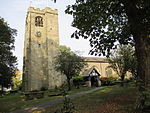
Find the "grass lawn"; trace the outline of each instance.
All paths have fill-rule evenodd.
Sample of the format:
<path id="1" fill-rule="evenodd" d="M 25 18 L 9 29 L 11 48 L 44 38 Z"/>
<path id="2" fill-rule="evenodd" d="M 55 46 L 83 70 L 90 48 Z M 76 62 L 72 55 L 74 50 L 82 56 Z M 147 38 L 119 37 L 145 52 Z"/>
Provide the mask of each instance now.
<path id="1" fill-rule="evenodd" d="M 53 99 L 62 97 L 63 96 L 58 96 L 48 97 L 48 95 L 52 92 L 45 92 L 45 97 L 41 99 L 37 99 L 31 100 L 26 101 L 24 95 L 19 94 L 19 93 L 14 94 L 10 94 L 3 96 L 5 97 L 0 97 L 0 113 L 2 112 L 2 113 L 14 111 L 14 110 L 18 109 L 32 105 L 42 102 Z M 84 91 L 90 90 L 92 88 L 88 88 L 84 87 L 85 88 L 75 89 L 75 88 L 68 92 L 70 94 L 68 95 Z"/>
<path id="2" fill-rule="evenodd" d="M 0 113 L 3 112 L 9 112 L 14 110 L 19 109 L 23 107 L 25 107 L 38 103 L 51 99 L 58 98 L 60 97 L 47 97 L 40 99 L 29 100 L 27 101 L 23 98 L 25 98 L 24 95 L 22 95 L 17 93 L 15 94 L 9 94 L 2 98 L 0 98 Z"/>
<path id="3" fill-rule="evenodd" d="M 131 86 L 124 87 L 116 86 L 109 86 L 109 87 L 102 89 L 101 89 L 90 94 L 88 94 L 73 100 L 71 101 L 73 102 L 75 107 L 78 110 L 74 113 L 135 113 L 132 108 L 133 108 L 135 103 L 136 97 L 136 92 L 137 92 L 135 88 Z M 63 105 L 59 105 L 55 106 L 48 108 L 43 112 L 45 113 L 54 113 L 56 110 L 61 108 L 62 106 Z"/>

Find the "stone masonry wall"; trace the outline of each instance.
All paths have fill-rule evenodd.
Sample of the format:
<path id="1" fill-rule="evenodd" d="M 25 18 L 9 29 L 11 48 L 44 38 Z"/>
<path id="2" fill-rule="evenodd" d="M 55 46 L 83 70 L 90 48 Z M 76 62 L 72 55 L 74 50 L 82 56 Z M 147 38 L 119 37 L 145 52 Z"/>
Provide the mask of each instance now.
<path id="1" fill-rule="evenodd" d="M 25 33 L 24 52 L 24 58 L 23 77 L 23 90 L 26 91 L 39 90 L 42 88 L 53 88 L 56 86 L 60 86 L 65 80 L 65 76 L 61 75 L 60 73 L 55 71 L 53 63 L 53 60 L 56 54 L 57 54 L 57 50 L 59 45 L 58 20 L 58 12 L 57 10 L 53 10 L 49 8 L 46 8 L 42 10 L 29 7 L 26 19 L 26 29 Z M 35 26 L 35 19 L 38 15 L 39 16 L 43 18 L 43 27 Z M 40 32 L 40 36 L 37 36 L 37 32 Z"/>

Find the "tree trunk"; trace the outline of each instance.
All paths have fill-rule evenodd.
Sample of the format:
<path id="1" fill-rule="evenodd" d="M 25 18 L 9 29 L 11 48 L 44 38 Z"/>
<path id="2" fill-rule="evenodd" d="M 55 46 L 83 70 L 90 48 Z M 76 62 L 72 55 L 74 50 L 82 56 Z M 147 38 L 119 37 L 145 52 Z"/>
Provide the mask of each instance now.
<path id="1" fill-rule="evenodd" d="M 139 89 L 139 93 L 142 94 L 142 97 L 137 98 L 140 100 L 138 102 L 139 104 L 137 109 L 139 109 L 143 108 L 144 105 L 146 100 L 144 93 L 143 93 L 146 89 L 147 87 L 149 90 L 150 80 L 150 31 L 149 33 L 150 29 L 149 19 L 148 15 L 144 15 L 145 11 L 143 9 L 143 14 L 141 14 L 141 9 L 139 9 L 138 5 L 137 0 L 132 0 L 134 1 L 128 0 L 124 3 L 124 4 L 126 8 L 126 13 L 128 17 L 128 21 L 130 25 L 131 31 L 132 34 L 135 41 L 135 47 L 138 64 L 137 69 L 137 74 L 138 78 L 140 81 Z"/>
<path id="2" fill-rule="evenodd" d="M 134 32 L 133 36 L 135 40 L 135 47 L 138 64 L 137 69 L 138 87 L 139 93 L 137 100 L 136 107 L 136 109 L 141 110 L 145 107 L 145 103 L 147 99 L 146 99 L 147 97 L 147 93 L 146 95 L 145 91 L 149 90 L 150 82 L 150 37 L 145 33 L 146 29 L 147 28 L 142 27 L 143 29 L 143 30 L 138 28 L 136 29 L 135 27 L 133 34 Z"/>
<path id="3" fill-rule="evenodd" d="M 67 78 L 68 87 L 68 91 L 72 90 L 71 89 L 70 78 Z"/>
<path id="4" fill-rule="evenodd" d="M 126 6 L 126 12 L 128 17 L 128 21 L 130 25 L 131 29 L 131 32 L 135 41 L 135 47 L 136 53 L 138 64 L 137 75 L 139 79 L 143 81 L 144 85 L 144 86 L 148 86 L 148 85 L 150 81 L 150 35 L 149 33 L 150 27 L 148 22 L 150 22 L 146 18 L 146 17 L 140 17 L 145 15 L 138 15 L 140 14 L 139 11 L 140 11 L 137 7 L 137 1 L 132 1 L 128 0 Z M 143 20 L 145 18 L 147 21 L 147 22 Z M 144 18 L 142 19 L 140 18 Z"/>
<path id="5" fill-rule="evenodd" d="M 1 92 L 3 96 L 4 90 L 4 83 L 2 79 L 2 82 L 1 89 L 2 87 Z"/>
<path id="6" fill-rule="evenodd" d="M 137 75 L 138 77 L 137 76 L 138 80 L 138 87 L 139 93 L 136 104 L 136 109 L 139 110 L 143 110 L 145 106 L 145 103 L 147 99 L 147 94 L 145 93 L 144 92 L 148 90 L 149 90 L 150 82 L 150 39 L 147 37 L 143 35 L 142 35 L 136 39 L 136 44 L 135 49 L 136 47 L 136 52 L 138 63 Z"/>
<path id="7" fill-rule="evenodd" d="M 2 95 L 4 92 L 4 88 L 2 84 Z"/>
<path id="8" fill-rule="evenodd" d="M 121 84 L 120 84 L 122 88 L 124 86 L 124 82 L 125 74 L 123 74 L 125 73 L 121 74 Z"/>
<path id="9" fill-rule="evenodd" d="M 138 77 L 140 80 L 141 81 L 142 81 L 144 86 L 147 87 L 150 85 L 150 38 L 149 38 L 145 36 L 142 36 L 136 39 L 136 52 L 138 63 L 138 67 L 137 71 Z"/>

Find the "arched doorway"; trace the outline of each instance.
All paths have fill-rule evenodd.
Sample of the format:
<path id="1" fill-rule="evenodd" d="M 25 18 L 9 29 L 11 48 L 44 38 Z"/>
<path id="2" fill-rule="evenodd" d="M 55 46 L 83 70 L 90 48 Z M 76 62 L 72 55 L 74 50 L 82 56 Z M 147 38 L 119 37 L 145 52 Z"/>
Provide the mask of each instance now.
<path id="1" fill-rule="evenodd" d="M 97 71 L 94 67 L 89 75 L 91 83 L 91 87 L 97 86 L 96 87 L 100 86 L 99 81 L 99 77 L 100 75 L 98 71 Z"/>
<path id="2" fill-rule="evenodd" d="M 93 67 L 89 69 L 84 72 L 84 80 L 88 82 L 88 86 L 91 87 L 97 87 L 101 86 L 101 83 L 99 77 L 100 79 L 100 74 L 96 68 L 94 67 Z"/>

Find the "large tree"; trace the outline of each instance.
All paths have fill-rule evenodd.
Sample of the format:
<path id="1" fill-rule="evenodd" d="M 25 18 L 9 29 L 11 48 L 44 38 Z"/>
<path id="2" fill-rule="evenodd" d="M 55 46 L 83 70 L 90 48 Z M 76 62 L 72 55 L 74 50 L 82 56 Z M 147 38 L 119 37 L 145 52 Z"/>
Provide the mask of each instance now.
<path id="1" fill-rule="evenodd" d="M 3 93 L 3 88 L 5 87 L 9 87 L 12 83 L 12 77 L 15 76 L 17 62 L 17 58 L 13 55 L 14 45 L 15 38 L 14 37 L 16 34 L 16 30 L 9 27 L 9 25 L 5 22 L 3 18 L 0 18 L 0 86 L 2 87 L 2 91 Z"/>
<path id="2" fill-rule="evenodd" d="M 104 55 L 109 55 L 111 49 L 115 49 L 117 44 L 118 43 L 122 44 L 126 44 L 130 43 L 134 44 L 138 63 L 137 72 L 138 77 L 143 84 L 143 87 L 139 87 L 140 92 L 141 91 L 145 90 L 145 88 L 149 88 L 150 80 L 150 26 L 150 0 L 76 0 L 76 4 L 68 6 L 67 10 L 66 11 L 67 13 L 73 15 L 74 20 L 73 21 L 72 26 L 76 27 L 77 29 L 72 36 L 77 38 L 82 37 L 86 38 L 90 38 L 90 43 L 91 47 L 93 47 L 91 51 L 89 52 L 92 54 L 99 55 L 103 54 Z"/>
<path id="3" fill-rule="evenodd" d="M 135 42 L 135 46 L 136 54 L 138 62 L 138 74 L 139 78 L 143 81 L 145 86 L 149 86 L 147 85 L 150 84 L 150 30 L 150 0 L 76 0 L 76 4 L 68 6 L 66 13 L 73 15 L 74 20 L 73 21 L 72 26 L 78 28 L 74 33 L 72 36 L 78 38 L 81 36 L 85 38 L 90 38 L 90 43 L 91 47 L 93 47 L 91 51 L 90 50 L 90 54 L 101 55 L 102 52 L 104 56 L 109 54 L 111 49 L 115 49 L 118 42 L 121 44 L 126 44 Z"/>
<path id="4" fill-rule="evenodd" d="M 80 71 L 84 68 L 85 65 L 84 58 L 81 57 L 77 55 L 73 52 L 70 50 L 71 49 L 65 46 L 60 46 L 60 48 L 58 54 L 55 58 L 55 62 L 54 60 L 56 70 L 61 71 L 62 74 L 66 75 L 67 79 L 68 86 L 68 90 L 72 89 L 71 88 L 70 84 L 70 80 L 71 80 L 73 76 L 78 75 L 79 75 Z"/>
<path id="5" fill-rule="evenodd" d="M 132 73 L 133 76 L 136 77 L 136 73 L 137 69 L 136 70 L 137 65 L 136 67 L 137 63 L 136 60 L 135 51 L 133 47 L 129 45 L 120 45 L 119 48 L 111 53 L 111 56 L 112 57 L 108 58 L 109 63 L 110 61 L 110 66 L 109 64 L 108 68 L 112 68 L 120 77 L 122 82 L 121 81 L 121 86 L 123 86 L 124 79 L 126 75 L 127 71 Z"/>

